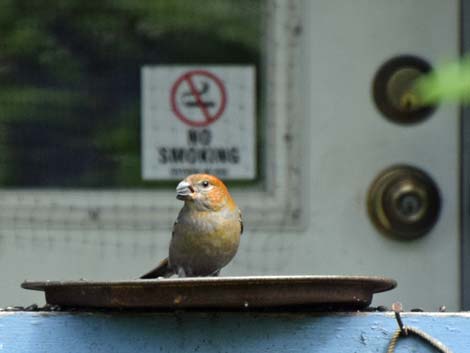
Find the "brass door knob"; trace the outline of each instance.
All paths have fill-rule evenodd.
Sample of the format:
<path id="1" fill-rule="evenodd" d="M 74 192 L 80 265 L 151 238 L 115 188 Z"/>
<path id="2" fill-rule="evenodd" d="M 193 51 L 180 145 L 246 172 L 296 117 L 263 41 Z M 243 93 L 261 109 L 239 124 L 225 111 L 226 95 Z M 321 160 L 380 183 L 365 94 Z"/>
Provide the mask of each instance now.
<path id="1" fill-rule="evenodd" d="M 425 119 L 431 115 L 436 107 L 422 104 L 414 89 L 414 85 L 417 79 L 423 75 L 429 73 L 432 69 L 430 65 L 424 60 L 414 56 L 399 56 L 391 59 L 382 65 L 375 76 L 373 83 L 373 97 L 376 105 L 380 112 L 388 119 L 394 122 L 404 124 L 411 124 L 419 122 Z"/>
<path id="2" fill-rule="evenodd" d="M 438 219 L 441 206 L 440 194 L 437 185 L 424 171 L 410 166 L 402 165 L 390 168 L 382 172 L 373 182 L 368 193 L 368 210 L 370 218 L 379 231 L 386 235 L 401 239 L 412 239 L 420 237 L 428 233 L 433 227 Z"/>

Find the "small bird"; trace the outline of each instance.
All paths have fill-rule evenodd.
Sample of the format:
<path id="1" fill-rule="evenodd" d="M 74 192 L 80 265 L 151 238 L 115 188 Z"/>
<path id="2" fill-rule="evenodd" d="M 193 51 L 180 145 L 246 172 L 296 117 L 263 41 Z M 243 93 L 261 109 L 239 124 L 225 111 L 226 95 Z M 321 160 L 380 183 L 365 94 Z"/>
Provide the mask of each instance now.
<path id="1" fill-rule="evenodd" d="M 194 174 L 187 177 L 176 186 L 176 198 L 185 202 L 174 224 L 169 250 L 169 257 L 165 259 L 154 269 L 139 278 L 146 279 L 162 277 L 169 277 L 176 274 L 180 277 L 217 276 L 222 268 L 230 262 L 237 252 L 243 227 L 240 211 L 223 182 L 215 176 L 207 174 Z"/>

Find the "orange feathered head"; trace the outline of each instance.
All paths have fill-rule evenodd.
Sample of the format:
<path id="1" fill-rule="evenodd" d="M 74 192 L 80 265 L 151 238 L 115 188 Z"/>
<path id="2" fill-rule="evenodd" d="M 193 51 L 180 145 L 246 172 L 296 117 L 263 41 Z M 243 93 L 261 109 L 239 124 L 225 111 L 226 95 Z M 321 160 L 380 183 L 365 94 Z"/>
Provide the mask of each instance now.
<path id="1" fill-rule="evenodd" d="M 177 198 L 185 201 L 185 203 L 191 207 L 195 207 L 202 210 L 211 210 L 215 211 L 227 206 L 230 208 L 236 207 L 234 202 L 229 193 L 227 188 L 223 182 L 215 176 L 207 174 L 193 174 L 181 181 L 176 188 Z"/>

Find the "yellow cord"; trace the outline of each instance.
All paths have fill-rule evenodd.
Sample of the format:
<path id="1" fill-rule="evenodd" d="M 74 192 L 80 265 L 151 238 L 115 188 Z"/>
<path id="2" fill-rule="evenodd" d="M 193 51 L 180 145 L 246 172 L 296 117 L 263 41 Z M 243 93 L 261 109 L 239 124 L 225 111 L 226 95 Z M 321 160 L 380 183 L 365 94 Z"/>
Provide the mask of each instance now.
<path id="1" fill-rule="evenodd" d="M 391 339 L 390 343 L 387 350 L 387 353 L 394 353 L 397 343 L 400 337 L 407 337 L 410 333 L 417 336 L 435 348 L 443 353 L 453 353 L 446 346 L 436 339 L 424 332 L 420 330 L 413 327 L 404 326 L 403 329 L 398 329 L 394 334 Z"/>

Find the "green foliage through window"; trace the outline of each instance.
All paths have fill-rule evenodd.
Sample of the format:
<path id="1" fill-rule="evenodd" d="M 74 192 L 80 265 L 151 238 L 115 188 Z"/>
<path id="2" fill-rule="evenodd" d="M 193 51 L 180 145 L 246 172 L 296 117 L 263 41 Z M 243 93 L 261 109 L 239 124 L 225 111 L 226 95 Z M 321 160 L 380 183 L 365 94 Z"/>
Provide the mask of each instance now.
<path id="1" fill-rule="evenodd" d="M 259 1 L 247 0 L 118 0 L 110 1 L 46 0 L 33 2 L 22 0 L 0 0 L 0 186 L 25 188 L 32 187 L 73 188 L 89 187 L 112 188 L 137 188 L 158 186 L 141 180 L 140 101 L 140 70 L 143 65 L 174 64 L 253 64 L 260 68 L 261 6 Z"/>

